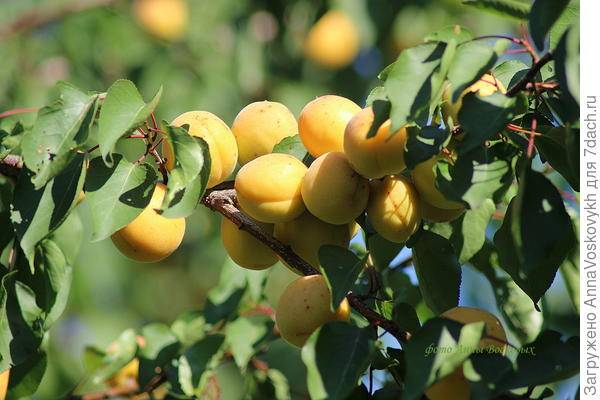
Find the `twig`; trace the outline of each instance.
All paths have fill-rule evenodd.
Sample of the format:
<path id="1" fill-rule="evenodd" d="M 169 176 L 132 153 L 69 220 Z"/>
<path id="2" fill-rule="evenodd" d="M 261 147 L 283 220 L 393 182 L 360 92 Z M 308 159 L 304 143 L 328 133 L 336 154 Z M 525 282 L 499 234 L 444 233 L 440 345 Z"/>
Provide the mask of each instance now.
<path id="1" fill-rule="evenodd" d="M 36 112 L 40 109 L 36 107 L 32 107 L 28 108 L 17 108 L 5 111 L 6 112 L 0 113 L 0 119 L 15 115 L 26 113 L 32 113 Z"/>
<path id="2" fill-rule="evenodd" d="M 514 96 L 526 88 L 528 83 L 532 82 L 536 75 L 541 69 L 542 67 L 553 59 L 553 55 L 550 51 L 541 58 L 535 63 L 532 66 L 526 74 L 512 87 L 506 92 L 506 96 L 510 97 Z"/>

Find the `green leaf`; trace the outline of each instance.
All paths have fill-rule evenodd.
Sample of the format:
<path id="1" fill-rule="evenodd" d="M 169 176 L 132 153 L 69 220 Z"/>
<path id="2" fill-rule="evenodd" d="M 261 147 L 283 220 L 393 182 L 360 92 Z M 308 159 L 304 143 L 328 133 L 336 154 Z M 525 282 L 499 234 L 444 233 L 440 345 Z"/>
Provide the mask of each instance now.
<path id="1" fill-rule="evenodd" d="M 193 396 L 200 387 L 203 375 L 207 369 L 211 361 L 222 345 L 225 339 L 224 335 L 216 334 L 207 336 L 190 347 L 179 359 L 177 375 L 179 384 L 184 393 L 189 396 Z"/>
<path id="2" fill-rule="evenodd" d="M 439 154 L 449 135 L 448 130 L 435 126 L 426 126 L 422 128 L 412 127 L 407 127 L 407 141 L 404 156 L 405 162 L 408 169 L 412 169 L 418 164 L 429 159 L 435 155 Z"/>
<path id="3" fill-rule="evenodd" d="M 456 42 L 458 44 L 465 42 L 472 39 L 473 35 L 472 31 L 465 27 L 460 25 L 450 25 L 439 30 L 431 33 L 424 38 L 424 42 L 444 42 L 448 43 L 452 41 Z"/>
<path id="4" fill-rule="evenodd" d="M 535 44 L 538 49 L 543 49 L 545 44 L 545 37 L 550 31 L 553 25 L 557 22 L 571 0 L 535 0 L 531 8 L 529 19 L 529 28 L 531 36 Z"/>
<path id="5" fill-rule="evenodd" d="M 96 110 L 95 104 L 97 100 L 97 94 L 85 94 L 72 85 L 60 81 L 57 85 L 59 97 L 49 106 L 43 108 L 39 111 L 37 119 L 32 129 L 24 133 L 21 145 L 21 152 L 26 165 L 35 175 L 32 179 L 36 189 L 40 189 L 50 180 L 61 172 L 77 155 L 76 150 L 87 138 Z"/>
<path id="6" fill-rule="evenodd" d="M 241 371 L 245 371 L 248 363 L 257 350 L 254 346 L 258 341 L 264 337 L 267 332 L 267 325 L 264 318 L 256 317 L 241 317 L 227 324 L 226 331 L 226 342 L 230 349 L 237 366 Z"/>
<path id="7" fill-rule="evenodd" d="M 307 154 L 307 151 L 302 142 L 299 135 L 295 135 L 293 136 L 289 136 L 284 138 L 278 143 L 273 147 L 272 153 L 280 153 L 287 154 L 291 155 L 302 161 Z"/>
<path id="8" fill-rule="evenodd" d="M 481 249 L 471 260 L 471 263 L 486 276 L 493 288 L 495 298 L 498 309 L 502 312 L 503 319 L 508 325 L 513 333 L 515 333 L 521 343 L 528 343 L 534 340 L 541 331 L 544 320 L 543 314 L 535 309 L 535 305 L 530 301 L 528 296 L 501 268 L 499 264 L 499 258 L 497 250 L 491 242 L 487 241 Z"/>
<path id="9" fill-rule="evenodd" d="M 113 164 L 109 167 L 104 164 L 101 157 L 94 158 L 90 163 L 87 180 L 85 184 L 86 198 L 91 214 L 92 230 L 91 241 L 97 241 L 102 240 L 126 225 L 137 217 L 149 203 L 153 193 L 157 178 L 155 170 L 148 164 L 135 164 L 128 161 L 120 154 L 115 154 Z"/>
<path id="10" fill-rule="evenodd" d="M 412 334 L 416 333 L 421 327 L 421 325 L 417 313 L 415 309 L 411 304 L 400 302 L 395 305 L 392 315 L 392 320 L 396 323 L 401 330 L 409 332 Z"/>
<path id="11" fill-rule="evenodd" d="M 404 50 L 400 55 L 395 63 L 390 66 L 385 81 L 385 89 L 391 104 L 390 116 L 392 121 L 392 133 L 409 123 L 424 119 L 428 112 L 432 101 L 441 90 L 444 78 L 444 74 L 439 73 L 446 45 L 441 42 L 436 43 L 428 43 Z"/>
<path id="12" fill-rule="evenodd" d="M 133 83 L 127 80 L 117 80 L 108 90 L 105 98 L 102 104 L 98 121 L 98 142 L 103 160 L 108 161 L 113 159 L 109 156 L 112 152 L 116 143 L 121 137 L 142 125 L 154 110 L 158 103 L 162 92 L 162 86 L 154 97 L 149 103 L 145 103 L 142 97 Z"/>
<path id="13" fill-rule="evenodd" d="M 211 170 L 211 162 L 208 145 L 203 139 L 190 135 L 185 129 L 178 127 L 173 127 L 163 124 L 163 128 L 167 133 L 167 138 L 174 155 L 174 166 L 169 173 L 169 178 L 167 186 L 167 193 L 163 201 L 162 210 L 162 215 L 169 218 L 185 218 L 193 213 L 206 188 Z"/>
<path id="14" fill-rule="evenodd" d="M 319 260 L 322 267 L 323 274 L 330 289 L 332 294 L 331 299 L 331 306 L 332 310 L 337 309 L 341 302 L 351 289 L 363 269 L 365 261 L 360 259 L 349 250 L 335 245 L 324 245 L 319 248 L 318 254 Z"/>
<path id="15" fill-rule="evenodd" d="M 490 199 L 486 199 L 478 208 L 474 209 L 468 210 L 456 220 L 446 223 L 436 223 L 431 225 L 429 229 L 433 232 L 449 240 L 458 256 L 459 263 L 463 264 L 467 262 L 481 249 L 485 242 L 487 226 L 496 208 L 495 203 Z"/>
<path id="16" fill-rule="evenodd" d="M 179 342 L 181 342 L 183 346 L 188 347 L 205 336 L 204 330 L 205 326 L 205 319 L 203 315 L 200 311 L 188 311 L 178 317 L 173 323 L 171 327 L 171 330 Z"/>
<path id="17" fill-rule="evenodd" d="M 529 295 L 533 302 L 537 303 L 551 285 L 558 269 L 561 264 L 576 244 L 576 240 L 570 218 L 566 211 L 561 197 L 554 185 L 542 174 L 526 167 L 520 182 L 518 194 L 511 200 L 502 225 L 493 238 L 499 252 L 500 264 L 519 286 Z"/>
<path id="18" fill-rule="evenodd" d="M 579 24 L 575 22 L 563 35 L 559 42 L 555 51 L 555 61 L 556 73 L 561 89 L 561 96 L 565 97 L 565 102 L 571 103 L 573 109 L 577 109 L 576 104 L 579 104 L 580 94 L 580 33 Z"/>
<path id="19" fill-rule="evenodd" d="M 572 156 L 579 153 L 579 129 L 567 127 L 543 127 L 538 127 L 537 131 L 544 134 L 535 138 L 535 145 L 544 160 L 563 176 L 575 191 L 579 191 L 580 186 L 579 167 L 579 163 L 574 161 Z M 571 149 L 569 143 L 574 143 L 576 149 Z"/>
<path id="20" fill-rule="evenodd" d="M 496 66 L 492 71 L 493 75 L 496 79 L 502 83 L 505 88 L 509 88 L 513 86 L 521 79 L 526 75 L 530 68 L 526 64 L 521 61 L 517 60 L 509 60 L 501 63 Z"/>
<path id="21" fill-rule="evenodd" d="M 369 365 L 375 349 L 374 342 L 374 334 L 372 328 L 360 328 L 344 322 L 328 322 L 312 335 L 302 350 L 302 358 L 307 368 L 308 374 L 307 379 L 308 387 L 311 398 L 317 400 L 323 399 L 338 400 L 345 399 L 356 386 L 359 379 Z"/>
<path id="22" fill-rule="evenodd" d="M 564 10 L 560 17 L 552 27 L 550 31 L 550 49 L 555 49 L 560 39 L 568 28 L 575 22 L 579 20 L 579 4 L 575 3 L 567 6 Z"/>
<path id="23" fill-rule="evenodd" d="M 575 311 L 579 314 L 580 310 L 579 302 L 580 298 L 580 279 L 579 262 L 580 258 L 578 245 L 573 250 L 561 265 L 560 267 L 560 271 Z"/>
<path id="24" fill-rule="evenodd" d="M 86 174 L 85 162 L 86 157 L 79 153 L 60 174 L 50 181 L 41 189 L 36 189 L 31 181 L 32 172 L 26 168 L 22 170 L 16 186 L 12 205 L 11 218 L 16 233 L 20 241 L 20 245 L 31 265 L 33 265 L 35 245 L 60 226 L 76 204 L 77 199 L 82 189 Z"/>
<path id="25" fill-rule="evenodd" d="M 372 258 L 375 265 L 380 271 L 388 267 L 392 260 L 394 260 L 396 257 L 404 247 L 405 245 L 389 241 L 378 234 L 374 234 L 369 237 L 367 241 L 368 243 L 368 249 L 369 253 Z"/>
<path id="26" fill-rule="evenodd" d="M 180 344 L 174 334 L 168 326 L 160 323 L 153 323 L 143 327 L 141 334 L 145 341 L 145 346 L 140 348 L 139 353 L 139 366 L 138 381 L 141 387 L 145 387 L 156 375 L 156 369 L 164 370 L 177 355 L 180 348 Z"/>
<path id="27" fill-rule="evenodd" d="M 90 375 L 89 380 L 95 384 L 102 384 L 133 360 L 138 350 L 138 345 L 136 339 L 136 335 L 134 331 L 130 329 L 123 332 L 111 345 L 110 352 L 105 353 L 100 366 Z"/>
<path id="28" fill-rule="evenodd" d="M 77 258 L 84 236 L 83 224 L 76 209 L 69 214 L 67 218 L 55 231 L 50 234 L 47 238 L 58 246 L 64 255 L 66 261 L 69 265 L 73 266 Z"/>
<path id="29" fill-rule="evenodd" d="M 387 95 L 384 86 L 378 86 L 374 88 L 373 88 L 367 97 L 366 101 L 365 102 L 367 107 L 372 105 L 377 101 L 381 101 L 385 102 L 388 101 Z"/>
<path id="30" fill-rule="evenodd" d="M 0 175 L 0 226 L 4 227 L 6 228 L 0 229 L 0 254 L 4 250 L 7 245 L 13 240 L 15 232 L 11 227 L 10 212 L 10 205 L 13 195 L 14 186 L 10 178 Z"/>
<path id="31" fill-rule="evenodd" d="M 408 366 L 403 395 L 403 399 L 411 400 L 420 398 L 425 389 L 440 379 L 453 373 L 469 356 L 477 347 L 485 329 L 485 324 L 481 322 L 463 325 L 451 320 L 440 318 L 436 318 L 428 320 L 421 329 L 415 333 L 409 342 L 404 345 L 406 360 Z"/>
<path id="32" fill-rule="evenodd" d="M 473 149 L 482 145 L 486 140 L 490 140 L 497 134 L 503 130 L 510 121 L 520 114 L 526 111 L 527 99 L 521 95 L 514 97 L 508 97 L 503 94 L 496 92 L 489 96 L 481 96 L 475 93 L 469 93 L 464 96 L 460 110 L 459 109 L 458 119 L 462 129 L 466 132 L 464 140 L 460 144 L 459 151 L 465 153 Z"/>
<path id="33" fill-rule="evenodd" d="M 10 132 L 0 129 L 0 160 L 2 160 L 8 155 L 12 153 L 16 153 L 20 146 L 23 137 L 25 133 L 25 130 L 23 126 L 20 122 L 17 122 Z"/>
<path id="34" fill-rule="evenodd" d="M 515 0 L 463 0 L 463 4 L 475 7 L 495 14 L 501 16 L 513 19 L 524 20 L 528 18 L 530 9 L 530 6 L 526 3 Z"/>
<path id="35" fill-rule="evenodd" d="M 38 388 L 46 371 L 47 361 L 47 355 L 43 352 L 36 352 L 22 363 L 12 367 L 10 370 L 10 377 L 7 395 L 7 399 L 14 399 L 31 398 Z"/>
<path id="36" fill-rule="evenodd" d="M 422 296 L 419 288 L 412 283 L 410 277 L 402 271 L 396 268 L 397 269 L 387 270 L 384 275 L 386 286 L 386 290 L 392 299 L 393 297 L 395 303 L 405 302 L 415 307 L 421 302 Z"/>
<path id="37" fill-rule="evenodd" d="M 426 230 L 421 232 L 413 248 L 413 254 L 415 270 L 418 278 L 419 286 L 424 299 L 429 308 L 436 313 L 441 313 L 458 305 L 460 291 L 461 273 L 460 265 L 458 260 L 449 241 L 441 236 Z"/>
<path id="38" fill-rule="evenodd" d="M 495 203 L 499 202 L 514 179 L 514 166 L 517 148 L 507 142 L 499 142 L 489 147 L 480 147 L 468 153 L 459 155 L 456 161 L 452 164 L 445 160 L 439 160 L 436 165 L 436 185 L 447 198 L 461 202 L 473 209 L 479 208 L 487 199 L 492 199 Z"/>
<path id="39" fill-rule="evenodd" d="M 448 72 L 448 79 L 451 85 L 452 93 L 452 102 L 456 102 L 465 89 L 466 89 L 478 80 L 483 75 L 492 68 L 496 61 L 498 56 L 493 47 L 477 41 L 470 41 L 462 44 L 458 46 Z"/>
<path id="40" fill-rule="evenodd" d="M 288 344 L 280 338 L 270 342 L 264 352 L 257 354 L 257 358 L 267 363 L 270 369 L 274 369 L 280 371 L 285 375 L 290 386 L 290 390 L 294 393 L 305 398 L 309 399 L 306 376 L 307 374 L 306 368 L 301 358 L 301 350 Z"/>

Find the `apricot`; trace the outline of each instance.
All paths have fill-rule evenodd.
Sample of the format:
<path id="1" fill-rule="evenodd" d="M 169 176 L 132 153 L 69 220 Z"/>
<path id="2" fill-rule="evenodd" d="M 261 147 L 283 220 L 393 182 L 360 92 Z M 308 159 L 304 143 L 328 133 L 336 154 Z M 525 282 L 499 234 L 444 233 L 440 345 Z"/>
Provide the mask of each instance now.
<path id="1" fill-rule="evenodd" d="M 133 381 L 137 381 L 138 377 L 139 369 L 139 362 L 138 358 L 135 358 L 127 364 L 113 375 L 108 381 L 109 386 L 114 387 L 119 387 L 127 385 L 128 382 Z"/>
<path id="2" fill-rule="evenodd" d="M 0 373 L 0 400 L 4 400 L 6 397 L 8 389 L 9 377 L 10 373 L 10 369 L 8 369 Z"/>
<path id="3" fill-rule="evenodd" d="M 436 173 L 435 169 L 439 156 L 435 156 L 427 160 L 416 165 L 411 174 L 413 182 L 422 200 L 435 207 L 447 210 L 455 210 L 464 208 L 463 204 L 446 198 L 442 192 L 436 187 Z"/>
<path id="4" fill-rule="evenodd" d="M 389 176 L 380 181 L 373 181 L 371 187 L 371 195 L 367 209 L 367 213 L 369 220 L 373 227 L 381 236 L 390 241 L 398 243 L 403 243 L 418 229 L 421 222 L 420 200 L 417 192 L 408 179 L 402 176 Z"/>
<path id="5" fill-rule="evenodd" d="M 223 218 L 221 224 L 221 238 L 224 248 L 235 263 L 242 267 L 253 270 L 260 270 L 268 268 L 277 262 L 277 257 L 273 251 L 267 246 L 248 233 L 239 229 L 236 225 L 227 218 Z M 267 233 L 272 234 L 274 229 L 273 225 L 254 221 L 260 228 Z"/>
<path id="6" fill-rule="evenodd" d="M 188 131 L 191 135 L 201 138 L 208 144 L 211 161 L 211 168 L 207 187 L 212 187 L 224 181 L 234 170 L 237 163 L 238 155 L 237 145 L 233 134 L 227 125 L 218 117 L 210 112 L 202 111 L 191 111 L 180 115 L 172 121 L 171 125 L 180 127 L 185 125 L 189 126 Z M 163 141 L 163 154 L 166 158 L 166 165 L 168 170 L 174 169 L 174 156 L 172 146 L 167 141 Z"/>
<path id="7" fill-rule="evenodd" d="M 238 172 L 235 181 L 235 185 L 238 201 L 243 211 L 256 220 L 267 223 L 273 223 L 290 221 L 299 216 L 305 209 L 301 194 L 301 184 L 307 168 L 303 163 L 291 155 L 278 153 L 272 153 L 257 158 L 244 165 Z"/>
<path id="8" fill-rule="evenodd" d="M 420 206 L 423 220 L 434 222 L 449 222 L 454 220 L 458 218 L 465 212 L 465 208 L 451 209 L 444 209 L 438 208 L 426 202 L 421 199 Z"/>
<path id="9" fill-rule="evenodd" d="M 310 29 L 305 39 L 304 46 L 305 56 L 320 65 L 330 69 L 338 69 L 347 66 L 355 59 L 359 52 L 360 48 L 360 37 L 358 29 L 356 25 L 348 15 L 342 11 L 332 10 L 324 14 Z"/>
<path id="10" fill-rule="evenodd" d="M 339 152 L 343 151 L 344 130 L 350 119 L 362 109 L 357 104 L 346 98 L 334 95 L 326 95 L 317 98 L 308 103 L 302 110 L 299 116 L 298 123 L 299 135 L 304 145 L 310 154 L 314 157 L 318 157 L 327 152 Z"/>
<path id="11" fill-rule="evenodd" d="M 492 314 L 482 309 L 467 307 L 455 307 L 441 314 L 441 317 L 449 319 L 465 324 L 483 321 L 485 324 L 485 334 L 489 337 L 480 339 L 478 347 L 484 349 L 493 349 L 505 353 L 507 346 L 507 338 L 503 327 L 499 320 Z M 429 388 L 425 393 L 430 400 L 462 400 L 470 398 L 470 387 L 468 381 L 464 376 L 461 366 L 454 371 L 454 372 L 438 381 Z"/>
<path id="12" fill-rule="evenodd" d="M 345 298 L 335 312 L 331 310 L 331 294 L 323 276 L 319 275 L 299 277 L 287 287 L 280 297 L 276 310 L 276 321 L 283 339 L 294 346 L 302 347 L 313 332 L 325 323 L 335 320 L 349 320 L 350 306 Z"/>
<path id="13" fill-rule="evenodd" d="M 324 154 L 315 160 L 309 167 L 303 180 L 301 189 L 302 197 L 307 209 L 314 215 L 325 222 L 338 225 L 350 223 L 364 211 L 367 205 L 369 194 L 369 186 L 368 181 L 353 170 L 343 153 L 339 152 L 331 152 Z"/>
<path id="14" fill-rule="evenodd" d="M 384 122 L 377 131 L 374 137 L 366 138 L 374 120 L 374 114 L 372 108 L 368 107 L 356 114 L 349 122 L 345 130 L 344 139 L 344 151 L 350 163 L 355 170 L 364 177 L 373 179 L 402 172 L 406 167 L 404 159 L 404 154 L 407 138 L 407 132 L 405 128 L 401 128 L 390 136 L 391 120 Z"/>
<path id="15" fill-rule="evenodd" d="M 485 97 L 489 96 L 498 91 L 505 94 L 506 90 L 502 83 L 493 76 L 489 74 L 485 74 L 476 82 L 464 90 L 456 101 L 457 102 L 452 102 L 452 90 L 451 85 L 447 83 L 443 92 L 442 114 L 445 122 L 451 117 L 455 125 L 458 123 L 458 113 L 462 105 L 462 100 L 465 95 L 469 93 L 476 93 L 480 96 Z"/>
<path id="16" fill-rule="evenodd" d="M 239 151 L 239 161 L 241 165 L 245 164 L 260 156 L 271 153 L 275 145 L 286 137 L 298 135 L 298 127 L 296 119 L 289 109 L 281 103 L 268 101 L 261 101 L 249 104 L 240 111 L 233 122 L 232 129 Z"/>
<path id="17" fill-rule="evenodd" d="M 157 262 L 167 257 L 178 248 L 182 241 L 185 231 L 185 218 L 171 219 L 165 218 L 156 211 L 161 208 L 166 191 L 166 186 L 160 182 L 155 189 L 149 204 L 133 221 L 113 234 L 111 238 L 116 247 L 127 257 L 140 262 Z"/>
<path id="18" fill-rule="evenodd" d="M 277 239 L 290 246 L 292 250 L 314 267 L 316 268 L 320 265 L 318 255 L 319 248 L 325 244 L 336 245 L 342 247 L 347 247 L 351 238 L 352 228 L 350 225 L 333 225 L 322 221 L 308 212 L 306 212 L 299 217 L 289 222 L 275 224 L 274 235 Z"/>
<path id="19" fill-rule="evenodd" d="M 134 4 L 134 14 L 143 28 L 153 35 L 165 41 L 174 41 L 182 38 L 186 32 L 188 24 L 188 17 L 189 13 L 186 0 L 137 0 Z"/>

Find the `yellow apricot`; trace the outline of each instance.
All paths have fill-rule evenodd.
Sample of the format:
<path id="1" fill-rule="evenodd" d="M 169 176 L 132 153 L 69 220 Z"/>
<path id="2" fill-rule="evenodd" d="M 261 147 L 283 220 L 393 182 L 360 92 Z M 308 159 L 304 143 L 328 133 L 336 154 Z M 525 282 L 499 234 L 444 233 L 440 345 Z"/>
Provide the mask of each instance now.
<path id="1" fill-rule="evenodd" d="M 261 270 L 269 267 L 276 263 L 278 259 L 274 252 L 267 246 L 248 233 L 239 229 L 236 225 L 227 218 L 223 218 L 221 224 L 221 239 L 225 249 L 233 261 L 240 266 L 248 269 L 257 270 Z M 255 222 L 260 228 L 267 233 L 272 234 L 274 228 L 273 225 L 263 223 L 256 221 Z"/>
<path id="2" fill-rule="evenodd" d="M 324 14 L 313 26 L 309 31 L 305 40 L 304 46 L 304 50 L 306 57 L 319 64 L 327 68 L 336 69 L 344 67 L 351 63 L 356 57 L 360 49 L 360 36 L 356 25 L 346 13 L 336 10 L 332 10 Z"/>
<path id="3" fill-rule="evenodd" d="M 290 246 L 292 250 L 314 267 L 316 268 L 320 265 L 318 255 L 319 248 L 325 244 L 336 245 L 342 247 L 347 247 L 351 238 L 352 228 L 348 225 L 335 225 L 329 224 L 319 219 L 308 212 L 304 212 L 300 217 L 288 222 L 275 224 L 274 235 L 277 239 Z"/>
<path id="4" fill-rule="evenodd" d="M 485 324 L 485 333 L 488 337 L 480 340 L 478 347 L 484 349 L 495 349 L 500 350 L 504 353 L 507 347 L 507 339 L 506 334 L 499 320 L 492 314 L 482 309 L 467 307 L 455 307 L 441 314 L 442 317 L 456 321 L 465 324 L 483 321 Z M 470 386 L 464 375 L 461 367 L 458 367 L 454 372 L 443 378 L 427 389 L 425 393 L 430 400 L 465 400 L 470 398 Z"/>
<path id="5" fill-rule="evenodd" d="M 209 188 L 214 186 L 224 181 L 234 170 L 237 163 L 238 153 L 237 145 L 234 137 L 228 126 L 218 117 L 210 112 L 202 111 L 191 111 L 180 115 L 172 121 L 171 125 L 180 127 L 185 125 L 189 126 L 188 132 L 192 135 L 204 139 L 208 145 L 211 161 L 211 169 L 207 186 Z M 163 144 L 163 154 L 166 158 L 166 165 L 168 170 L 174 169 L 174 156 L 172 147 L 166 140 Z"/>
<path id="6" fill-rule="evenodd" d="M 256 220 L 268 223 L 273 223 L 290 221 L 299 216 L 305 209 L 301 194 L 301 184 L 307 169 L 303 163 L 291 155 L 278 153 L 272 153 L 257 158 L 244 165 L 238 172 L 235 181 L 235 185 L 238 201 L 243 211 Z"/>
<path id="7" fill-rule="evenodd" d="M 116 247 L 125 255 L 134 260 L 142 262 L 156 262 L 165 258 L 175 251 L 181 243 L 185 232 L 185 218 L 171 219 L 165 218 L 155 210 L 161 208 L 166 191 L 166 186 L 160 182 L 156 187 L 149 204 L 133 221 L 113 234 L 111 238 Z"/>
<path id="8" fill-rule="evenodd" d="M 139 366 L 139 362 L 138 358 L 135 358 L 132 360 L 112 376 L 111 376 L 107 382 L 109 386 L 114 387 L 119 387 L 127 385 L 130 381 L 137 381 L 138 377 Z"/>
<path id="9" fill-rule="evenodd" d="M 301 189 L 302 197 L 307 209 L 315 216 L 326 222 L 337 225 L 350 223 L 364 211 L 367 205 L 369 194 L 369 186 L 368 181 L 353 170 L 343 152 L 328 152 L 317 158 L 310 166 L 303 180 Z"/>
<path id="10" fill-rule="evenodd" d="M 418 164 L 417 164 L 411 173 L 412 180 L 422 200 L 433 206 L 441 209 L 452 210 L 462 209 L 464 208 L 463 204 L 446 198 L 436 186 L 436 173 L 435 169 L 439 156 L 435 156 L 427 160 Z"/>
<path id="11" fill-rule="evenodd" d="M 0 400 L 4 400 L 6 397 L 8 389 L 9 377 L 10 373 L 10 369 L 8 369 L 0 373 Z"/>
<path id="12" fill-rule="evenodd" d="M 421 199 L 420 206 L 423 220 L 434 222 L 449 222 L 454 220 L 461 216 L 465 212 L 465 208 L 451 209 L 444 209 L 438 208 L 426 202 Z"/>
<path id="13" fill-rule="evenodd" d="M 188 9 L 186 0 L 137 0 L 134 5 L 134 12 L 136 17 L 145 30 L 153 35 L 161 39 L 168 41 L 174 41 L 182 38 L 187 30 L 188 22 Z"/>
<path id="14" fill-rule="evenodd" d="M 326 95 L 317 98 L 308 103 L 301 112 L 298 121 L 299 135 L 304 145 L 310 154 L 314 157 L 318 157 L 327 152 L 339 152 L 343 151 L 344 130 L 350 119 L 362 109 L 357 104 L 346 98 L 334 95 Z"/>
<path id="15" fill-rule="evenodd" d="M 476 82 L 464 90 L 459 97 L 456 102 L 452 102 L 452 89 L 449 83 L 446 84 L 443 93 L 442 114 L 445 121 L 447 121 L 451 117 L 454 125 L 458 124 L 458 113 L 462 105 L 462 100 L 465 95 L 469 93 L 476 93 L 480 96 L 485 97 L 489 96 L 498 91 L 505 94 L 506 90 L 502 83 L 493 76 L 489 74 L 485 74 Z"/>
<path id="16" fill-rule="evenodd" d="M 421 220 L 420 200 L 417 192 L 408 179 L 402 176 L 389 176 L 380 181 L 372 181 L 371 194 L 367 211 L 368 218 L 373 227 L 381 236 L 390 241 L 398 243 L 404 243 L 419 227 Z"/>
<path id="17" fill-rule="evenodd" d="M 260 156 L 271 153 L 274 146 L 286 137 L 298 135 L 298 127 L 296 119 L 289 109 L 281 103 L 268 101 L 261 101 L 252 103 L 243 108 L 238 114 L 235 119 L 232 126 L 232 130 L 239 149 L 239 163 L 243 165 Z"/>
<path id="18" fill-rule="evenodd" d="M 298 274 L 282 264 L 277 264 L 270 269 L 263 292 L 267 303 L 273 307 L 276 307 L 282 294 L 289 284 L 290 284 L 298 278 Z"/>
<path id="19" fill-rule="evenodd" d="M 313 332 L 325 323 L 335 320 L 348 320 L 350 313 L 350 306 L 345 298 L 334 313 L 331 309 L 331 294 L 323 276 L 319 275 L 299 277 L 287 287 L 280 297 L 276 311 L 276 321 L 282 338 L 292 345 L 302 347 Z"/>
<path id="20" fill-rule="evenodd" d="M 373 179 L 402 172 L 406 167 L 404 159 L 404 154 L 407 138 L 406 128 L 401 128 L 390 136 L 391 121 L 384 122 L 377 131 L 374 137 L 367 138 L 367 134 L 373 124 L 374 116 L 372 108 L 368 107 L 356 114 L 349 122 L 345 130 L 344 139 L 344 151 L 352 167 L 364 177 Z"/>

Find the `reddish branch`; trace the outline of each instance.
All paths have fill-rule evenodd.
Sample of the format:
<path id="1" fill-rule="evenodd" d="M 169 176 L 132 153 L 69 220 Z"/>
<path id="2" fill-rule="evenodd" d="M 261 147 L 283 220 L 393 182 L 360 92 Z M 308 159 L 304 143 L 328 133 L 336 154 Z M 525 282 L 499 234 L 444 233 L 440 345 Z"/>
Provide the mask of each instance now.
<path id="1" fill-rule="evenodd" d="M 521 90 L 526 90 L 529 83 L 533 82 L 537 74 L 541 69 L 545 65 L 553 59 L 553 53 L 549 52 L 544 55 L 544 56 L 534 63 L 527 73 L 512 87 L 506 92 L 506 96 L 512 97 L 518 94 Z"/>

